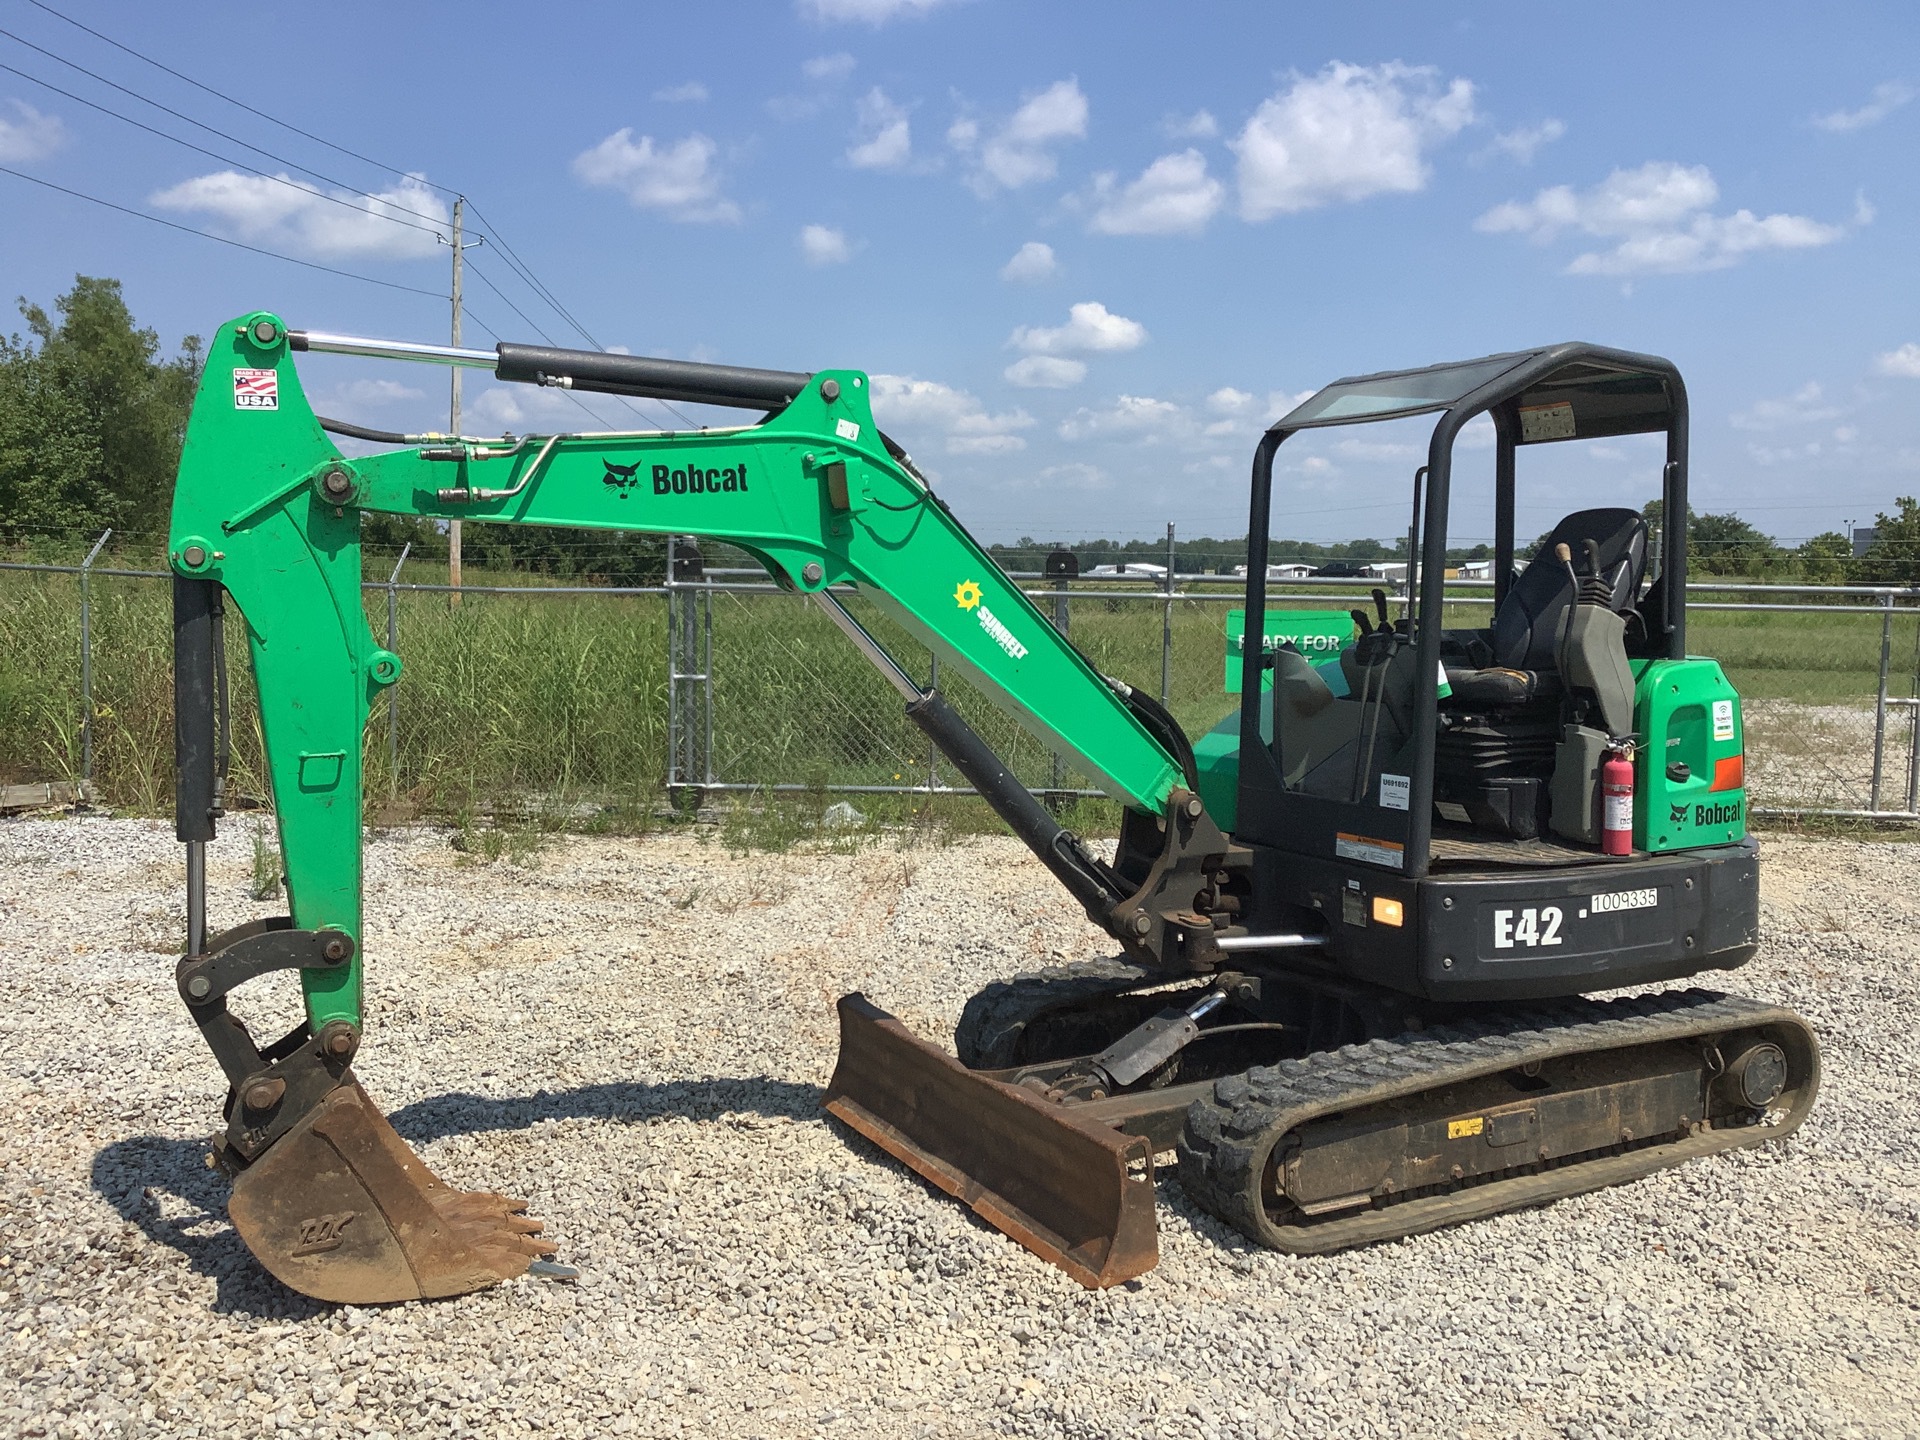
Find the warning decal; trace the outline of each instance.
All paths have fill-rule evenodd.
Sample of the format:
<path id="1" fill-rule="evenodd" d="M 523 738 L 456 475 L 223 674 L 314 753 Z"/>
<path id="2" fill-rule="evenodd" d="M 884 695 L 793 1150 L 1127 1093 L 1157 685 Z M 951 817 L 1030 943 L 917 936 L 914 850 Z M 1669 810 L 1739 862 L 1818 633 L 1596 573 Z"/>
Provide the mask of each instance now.
<path id="1" fill-rule="evenodd" d="M 237 368 L 233 372 L 235 408 L 241 410 L 278 410 L 278 375 L 275 369 Z"/>

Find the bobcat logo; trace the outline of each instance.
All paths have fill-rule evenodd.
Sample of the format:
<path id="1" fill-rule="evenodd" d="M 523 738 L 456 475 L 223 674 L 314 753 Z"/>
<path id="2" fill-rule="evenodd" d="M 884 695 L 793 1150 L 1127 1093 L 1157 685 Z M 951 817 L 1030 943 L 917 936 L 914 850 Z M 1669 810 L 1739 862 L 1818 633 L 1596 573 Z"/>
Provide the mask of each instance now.
<path id="1" fill-rule="evenodd" d="M 1679 803 L 1670 803 L 1670 811 L 1669 824 L 1674 825 L 1679 825 L 1686 822 L 1690 806 L 1689 802 L 1684 801 Z"/>
<path id="2" fill-rule="evenodd" d="M 343 1233 L 347 1225 L 355 1218 L 357 1212 L 345 1211 L 311 1218 L 301 1222 L 299 1232 L 299 1242 L 290 1253 L 295 1256 L 317 1254 L 337 1249 L 343 1242 Z"/>
<path id="3" fill-rule="evenodd" d="M 606 473 L 603 478 L 603 483 L 614 490 L 623 501 L 628 494 L 638 484 L 637 473 L 639 463 L 622 467 L 603 460 Z"/>

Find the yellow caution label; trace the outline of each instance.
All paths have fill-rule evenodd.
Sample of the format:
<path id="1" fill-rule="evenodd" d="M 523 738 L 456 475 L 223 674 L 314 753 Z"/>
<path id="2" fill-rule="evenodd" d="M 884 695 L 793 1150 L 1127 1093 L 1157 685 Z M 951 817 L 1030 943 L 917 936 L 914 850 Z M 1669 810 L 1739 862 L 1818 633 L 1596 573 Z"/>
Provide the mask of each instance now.
<path id="1" fill-rule="evenodd" d="M 1469 1119 L 1455 1120 L 1448 1122 L 1448 1139 L 1468 1138 L 1481 1135 L 1485 1129 L 1485 1118 L 1477 1116 Z"/>

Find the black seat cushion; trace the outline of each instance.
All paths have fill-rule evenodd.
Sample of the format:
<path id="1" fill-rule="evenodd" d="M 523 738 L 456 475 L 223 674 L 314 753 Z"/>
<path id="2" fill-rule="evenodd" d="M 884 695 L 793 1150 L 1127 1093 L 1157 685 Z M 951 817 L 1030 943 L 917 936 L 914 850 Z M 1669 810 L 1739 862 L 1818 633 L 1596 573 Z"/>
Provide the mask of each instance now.
<path id="1" fill-rule="evenodd" d="M 1600 573 L 1610 581 L 1612 610 L 1629 611 L 1637 598 L 1645 567 L 1648 529 L 1639 512 L 1623 508 L 1600 508 L 1571 513 L 1557 524 L 1503 598 L 1494 618 L 1490 637 L 1494 666 L 1509 670 L 1537 671 L 1554 669 L 1562 617 L 1574 594 L 1574 584 L 1554 550 L 1562 542 L 1571 550 L 1577 570 L 1586 575 L 1586 541 L 1597 544 Z"/>

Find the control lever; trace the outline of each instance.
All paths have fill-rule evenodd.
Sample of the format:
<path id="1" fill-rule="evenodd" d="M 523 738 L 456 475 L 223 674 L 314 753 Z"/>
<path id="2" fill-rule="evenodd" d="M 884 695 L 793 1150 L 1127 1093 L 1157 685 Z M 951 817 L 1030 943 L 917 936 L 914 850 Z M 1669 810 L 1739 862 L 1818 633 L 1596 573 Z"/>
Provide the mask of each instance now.
<path id="1" fill-rule="evenodd" d="M 1391 630 L 1391 624 L 1386 593 L 1382 588 L 1374 587 L 1370 592 L 1375 605 L 1378 617 L 1378 627 L 1383 630 Z"/>
<path id="2" fill-rule="evenodd" d="M 1362 609 L 1355 608 L 1349 612 L 1358 630 L 1361 639 L 1372 633 L 1373 627 L 1367 613 Z"/>

